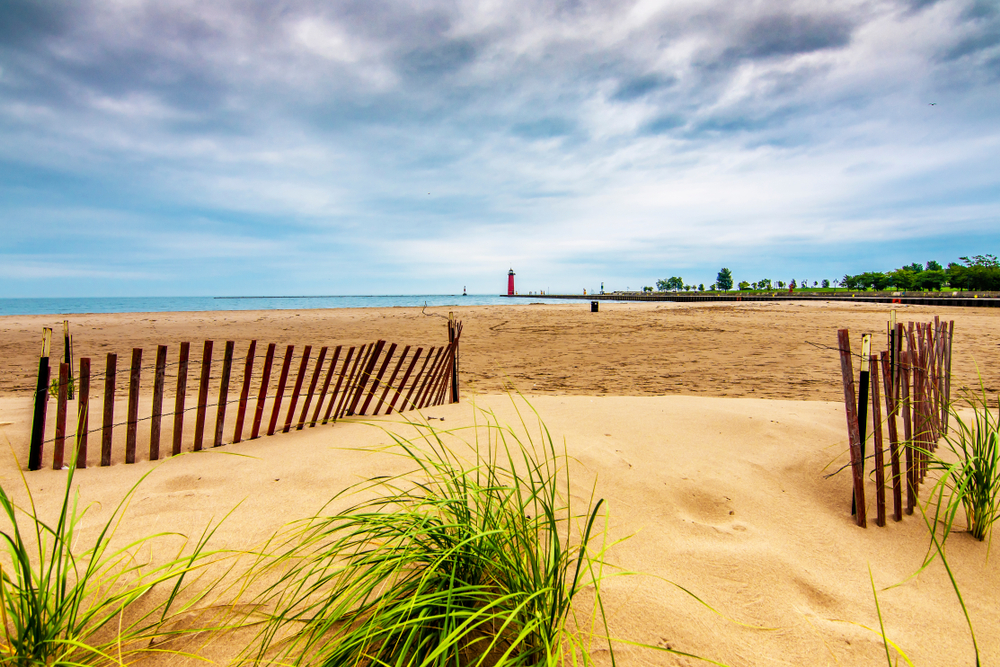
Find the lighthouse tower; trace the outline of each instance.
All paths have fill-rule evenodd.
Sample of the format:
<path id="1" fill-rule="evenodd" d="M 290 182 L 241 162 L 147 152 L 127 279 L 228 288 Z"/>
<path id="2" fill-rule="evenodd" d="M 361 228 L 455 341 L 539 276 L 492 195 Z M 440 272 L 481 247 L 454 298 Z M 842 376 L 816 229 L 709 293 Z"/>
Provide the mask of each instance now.
<path id="1" fill-rule="evenodd" d="M 514 279 L 515 273 L 511 268 L 508 273 L 508 296 L 512 296 L 515 294 L 514 283 Z"/>

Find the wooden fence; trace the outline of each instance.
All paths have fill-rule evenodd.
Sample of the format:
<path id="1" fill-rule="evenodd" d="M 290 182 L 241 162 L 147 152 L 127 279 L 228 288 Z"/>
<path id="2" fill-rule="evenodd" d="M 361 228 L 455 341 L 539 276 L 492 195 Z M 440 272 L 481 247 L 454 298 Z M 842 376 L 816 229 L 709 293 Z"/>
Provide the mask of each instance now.
<path id="1" fill-rule="evenodd" d="M 149 421 L 148 460 L 160 459 L 166 448 L 169 455 L 227 444 L 226 431 L 229 407 L 233 405 L 237 416 L 228 443 L 330 423 L 347 416 L 388 414 L 459 401 L 458 364 L 462 323 L 448 318 L 448 344 L 431 348 L 389 345 L 383 339 L 360 346 L 322 346 L 314 357 L 314 346 L 306 345 L 298 356 L 294 345 L 288 345 L 279 359 L 275 343 L 268 344 L 258 376 L 257 340 L 250 341 L 245 357 L 238 398 L 230 397 L 234 363 L 238 365 L 234 341 L 226 341 L 218 378 L 218 401 L 211 402 L 214 341 L 204 341 L 200 360 L 192 358 L 189 342 L 180 343 L 175 362 L 168 362 L 168 346 L 158 345 L 153 365 L 143 366 L 143 349 L 133 348 L 129 369 L 119 369 L 116 353 L 107 354 L 104 374 L 92 379 L 90 358 L 80 358 L 78 377 L 72 378 L 70 363 L 59 363 L 57 382 L 49 383 L 48 353 L 51 330 L 46 330 L 40 362 L 29 458 L 29 470 L 41 469 L 45 445 L 52 444 L 52 468 L 61 469 L 74 459 L 66 447 L 75 444 L 77 468 L 87 468 L 91 435 L 100 435 L 100 466 L 113 464 L 116 440 L 124 445 L 124 462 L 130 464 L 137 460 L 140 423 Z M 100 428 L 90 429 L 90 402 L 92 391 L 91 380 L 103 377 L 103 410 Z M 126 421 L 115 423 L 115 403 L 121 375 L 128 375 Z M 46 440 L 46 409 L 50 385 L 57 401 L 54 437 Z M 140 399 L 140 387 L 152 372 L 152 395 L 147 418 L 138 417 L 145 401 Z M 76 433 L 67 434 L 71 390 L 76 389 Z M 194 410 L 194 435 L 189 442 L 185 437 L 186 415 Z M 190 406 L 188 379 L 197 380 L 196 404 Z M 173 411 L 163 412 L 169 385 L 173 385 Z M 277 385 L 271 385 L 278 364 Z M 214 411 L 214 426 L 206 423 Z M 121 443 L 121 427 L 126 429 Z"/>
<path id="2" fill-rule="evenodd" d="M 906 514 L 912 514 L 919 489 L 927 471 L 928 456 L 936 449 L 939 439 L 948 432 L 951 397 L 951 369 L 954 320 L 944 324 L 937 316 L 933 322 L 896 324 L 894 314 L 887 331 L 887 349 L 870 355 L 867 334 L 862 340 L 861 369 L 857 393 L 855 387 L 851 346 L 847 329 L 838 330 L 838 337 L 848 428 L 853 485 L 853 501 L 858 526 L 866 527 L 865 481 L 867 409 L 870 397 L 877 518 L 875 523 L 882 528 L 886 522 L 886 452 L 889 458 L 888 484 L 893 495 L 893 519 L 901 522 L 903 514 L 903 479 L 906 485 Z M 897 418 L 901 418 L 903 434 L 901 438 Z M 888 453 L 885 446 L 884 426 L 888 437 Z"/>

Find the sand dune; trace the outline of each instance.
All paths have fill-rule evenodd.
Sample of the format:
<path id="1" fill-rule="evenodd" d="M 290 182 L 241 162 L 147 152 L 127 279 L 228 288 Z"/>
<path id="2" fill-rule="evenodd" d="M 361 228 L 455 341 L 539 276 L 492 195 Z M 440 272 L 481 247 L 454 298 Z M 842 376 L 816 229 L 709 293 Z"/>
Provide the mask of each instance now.
<path id="1" fill-rule="evenodd" d="M 919 665 L 972 665 L 972 647 L 961 611 L 940 562 L 906 582 L 919 567 L 928 545 L 927 530 L 916 515 L 884 528 L 858 529 L 849 518 L 850 478 L 845 474 L 824 480 L 824 472 L 847 461 L 843 407 L 837 403 L 691 397 L 628 397 L 534 396 L 529 399 L 574 460 L 571 469 L 574 493 L 585 497 L 592 489 L 608 503 L 611 539 L 628 538 L 610 550 L 609 561 L 634 574 L 610 579 L 604 592 L 612 633 L 619 638 L 687 651 L 733 665 L 870 665 L 885 659 L 879 637 L 856 624 L 878 627 L 868 568 L 878 588 L 888 635 Z M 402 470 L 405 464 L 390 455 L 357 451 L 390 441 L 380 428 L 350 421 L 233 445 L 156 463 L 145 462 L 79 471 L 77 479 L 83 501 L 100 503 L 91 521 L 95 522 L 140 476 L 154 469 L 139 489 L 119 537 L 123 539 L 160 529 L 193 534 L 241 503 L 216 534 L 213 543 L 249 548 L 292 518 L 310 515 L 335 493 L 358 479 Z M 956 533 L 947 549 L 976 627 L 985 665 L 1000 660 L 997 560 L 986 560 L 986 545 Z M 27 475 L 41 513 L 52 513 L 66 472 L 45 470 Z M 434 427 L 453 429 L 471 424 L 475 407 L 468 402 L 424 410 Z M 688 659 L 621 645 L 619 665 L 695 664 Z M 503 423 L 519 422 L 508 396 L 476 396 L 476 407 L 494 410 Z M 18 493 L 19 477 L 9 456 L 3 457 L 2 485 Z M 208 648 L 211 655 L 222 662 L 233 648 L 222 641 Z M 683 586 L 720 612 L 714 613 L 668 582 Z M 9 425 L 2 432 L 15 443 L 25 436 Z M 408 427 L 385 422 L 381 425 L 407 432 Z"/>

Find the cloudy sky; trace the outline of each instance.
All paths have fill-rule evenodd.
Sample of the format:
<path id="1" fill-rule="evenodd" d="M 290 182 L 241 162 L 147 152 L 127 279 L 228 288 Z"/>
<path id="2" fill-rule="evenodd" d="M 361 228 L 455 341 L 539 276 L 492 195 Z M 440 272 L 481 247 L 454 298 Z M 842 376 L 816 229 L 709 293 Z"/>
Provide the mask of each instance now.
<path id="1" fill-rule="evenodd" d="M 500 293 L 513 266 L 521 290 L 635 289 L 673 275 L 709 284 L 723 265 L 741 279 L 813 279 L 1000 250 L 1000 6 L 993 0 L 626 1 L 622 0 L 286 0 L 0 0 L 0 297 L 150 295 L 444 293 Z"/>

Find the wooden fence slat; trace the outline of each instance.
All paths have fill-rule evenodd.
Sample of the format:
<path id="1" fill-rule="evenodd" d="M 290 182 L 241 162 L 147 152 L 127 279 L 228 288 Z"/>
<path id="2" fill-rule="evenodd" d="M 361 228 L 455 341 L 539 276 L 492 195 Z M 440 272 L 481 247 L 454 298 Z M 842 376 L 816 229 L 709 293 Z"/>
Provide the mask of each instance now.
<path id="1" fill-rule="evenodd" d="M 385 372 L 395 352 L 397 345 L 393 342 L 388 350 L 380 367 L 375 379 L 372 384 L 365 401 L 360 410 L 360 415 L 366 415 L 369 406 L 381 382 Z"/>
<path id="2" fill-rule="evenodd" d="M 450 376 L 450 366 L 452 347 L 450 344 L 444 348 L 442 360 L 437 372 L 428 390 L 426 404 L 428 406 L 435 406 L 440 405 L 440 399 L 447 387 Z"/>
<path id="3" fill-rule="evenodd" d="M 377 415 L 385 400 L 389 392 L 393 389 L 395 380 L 405 360 L 410 349 L 410 345 L 406 345 L 389 379 L 386 383 L 380 398 L 373 411 L 373 415 Z"/>
<path id="4" fill-rule="evenodd" d="M 157 348 L 157 353 L 155 365 L 153 397 L 151 409 L 149 460 L 154 461 L 159 459 L 159 452 L 161 436 L 162 416 L 162 407 L 165 383 L 167 351 L 167 346 L 160 344 Z"/>
<path id="5" fill-rule="evenodd" d="M 448 353 L 444 371 L 435 394 L 434 405 L 444 405 L 446 397 L 450 392 L 454 361 L 454 346 L 450 346 Z"/>
<path id="6" fill-rule="evenodd" d="M 34 405 L 28 467 L 32 470 L 41 470 L 46 429 L 45 425 L 48 399 L 50 369 L 49 360 L 51 349 L 52 328 L 43 327 L 43 335 L 42 350 L 40 355 L 34 400 Z"/>
<path id="7" fill-rule="evenodd" d="M 294 345 L 288 345 L 286 349 L 275 397 L 267 433 L 268 436 L 274 435 L 280 414 L 280 409 L 294 351 Z"/>
<path id="8" fill-rule="evenodd" d="M 225 349 L 222 373 L 220 380 L 220 389 L 215 428 L 215 433 L 213 441 L 213 447 L 220 447 L 223 443 L 223 435 L 226 411 L 228 402 L 228 395 L 235 343 L 234 341 L 227 341 Z"/>
<path id="9" fill-rule="evenodd" d="M 385 343 L 385 340 L 378 340 L 373 350 L 364 366 L 353 397 L 348 409 L 348 415 L 352 415 L 356 414 L 357 407 L 371 377 L 373 370 L 379 359 Z"/>
<path id="10" fill-rule="evenodd" d="M 172 451 L 173 456 L 181 454 L 186 393 L 190 343 L 183 341 L 180 345 L 178 371 L 175 400 Z"/>
<path id="11" fill-rule="evenodd" d="M 838 332 L 838 339 L 841 362 L 846 414 L 849 438 L 857 524 L 861 527 L 866 527 L 866 510 L 861 457 L 860 438 L 860 431 L 858 423 L 857 406 L 853 374 L 853 368 L 848 330 L 841 328 Z"/>
<path id="12" fill-rule="evenodd" d="M 262 371 L 262 378 L 255 410 L 255 415 L 251 435 L 251 439 L 257 439 L 259 435 L 267 397 L 267 391 L 270 379 L 276 348 L 276 344 L 272 343 L 268 346 L 265 358 L 264 367 Z"/>
<path id="13" fill-rule="evenodd" d="M 64 463 L 64 457 L 66 426 L 69 379 L 70 375 L 68 362 L 61 362 L 59 368 L 56 426 L 53 453 L 53 469 L 62 470 Z"/>
<path id="14" fill-rule="evenodd" d="M 436 347 L 431 347 L 428 351 L 419 370 L 412 380 L 409 390 L 399 408 L 400 412 L 414 409 L 415 405 L 411 402 L 411 398 L 419 386 L 425 370 L 435 351 Z"/>
<path id="15" fill-rule="evenodd" d="M 340 399 L 334 413 L 334 421 L 338 420 L 344 413 L 352 395 L 355 384 L 355 380 L 359 366 L 366 362 L 374 343 L 362 346 L 357 356 L 342 391 Z"/>
<path id="16" fill-rule="evenodd" d="M 456 321 L 453 326 L 453 336 L 452 343 L 455 347 L 452 363 L 451 392 L 451 403 L 457 403 L 460 401 L 459 368 L 460 355 L 459 352 L 459 343 L 462 327 L 462 321 Z"/>
<path id="17" fill-rule="evenodd" d="M 333 392 L 330 398 L 330 402 L 323 418 L 322 424 L 327 424 L 332 416 L 338 401 L 338 397 L 342 384 L 345 379 L 347 371 L 356 347 L 350 347 L 346 356 L 335 387 Z"/>
<path id="18" fill-rule="evenodd" d="M 125 463 L 130 464 L 135 462 L 136 447 L 138 424 L 138 407 L 141 371 L 142 348 L 133 348 L 129 384 L 129 393 L 127 419 Z"/>
<path id="19" fill-rule="evenodd" d="M 333 377 L 336 371 L 336 367 L 342 348 L 339 344 L 335 349 L 330 363 L 329 368 L 310 423 L 310 428 L 315 427 L 317 422 Z"/>
<path id="20" fill-rule="evenodd" d="M 245 362 L 244 373 L 236 423 L 234 429 L 233 443 L 241 443 L 247 405 L 248 403 L 255 359 L 256 340 L 251 340 L 248 349 Z"/>
<path id="21" fill-rule="evenodd" d="M 320 351 L 319 355 L 317 359 L 313 375 L 306 395 L 298 424 L 295 430 L 302 430 L 305 424 L 313 395 L 317 386 L 319 377 L 323 368 L 323 365 L 328 348 L 327 346 L 323 346 Z"/>
<path id="22" fill-rule="evenodd" d="M 954 319 L 949 322 L 946 336 L 945 359 L 945 369 L 944 374 L 945 380 L 944 389 L 945 401 L 943 417 L 943 433 L 947 435 L 949 428 L 951 397 L 952 356 L 952 347 L 954 328 Z"/>
<path id="23" fill-rule="evenodd" d="M 902 408 L 903 437 L 904 445 L 906 490 L 907 490 L 906 514 L 912 514 L 915 504 L 915 477 L 912 442 L 912 410 L 910 394 L 911 360 L 910 362 L 911 352 L 900 352 L 900 404 Z"/>
<path id="24" fill-rule="evenodd" d="M 80 362 L 78 398 L 78 420 L 76 442 L 77 440 L 77 448 L 76 467 L 85 469 L 87 465 L 87 457 L 89 422 L 90 367 L 91 359 L 87 357 L 81 357 Z"/>
<path id="25" fill-rule="evenodd" d="M 114 405 L 116 377 L 117 354 L 108 352 L 106 363 L 105 396 L 102 429 L 102 443 L 101 466 L 111 466 L 114 413 Z"/>
<path id="26" fill-rule="evenodd" d="M 303 354 L 291 397 L 284 426 L 281 432 L 286 433 L 290 431 L 294 416 L 296 406 L 302 387 L 312 349 L 310 345 L 306 345 L 303 351 Z"/>
<path id="27" fill-rule="evenodd" d="M 432 395 L 433 397 L 432 405 L 443 405 L 446 400 L 446 396 L 450 391 L 453 398 L 457 389 L 457 375 L 455 371 L 455 367 L 457 363 L 458 345 L 458 328 L 461 326 L 453 324 L 450 333 L 450 341 L 446 354 L 446 359 L 442 373 L 436 389 Z M 457 400 L 451 400 L 452 404 Z"/>
<path id="28" fill-rule="evenodd" d="M 872 399 L 872 416 L 875 456 L 876 504 L 877 513 L 876 520 L 876 525 L 883 528 L 886 522 L 885 481 L 884 447 L 881 414 L 881 401 L 879 388 L 880 384 L 880 361 L 878 356 L 873 354 L 870 358 L 871 372 L 870 378 Z"/>
<path id="29" fill-rule="evenodd" d="M 889 443 L 893 493 L 893 515 L 894 521 L 900 521 L 902 517 L 902 507 L 901 492 L 902 486 L 899 451 L 899 442 L 897 424 L 898 405 L 894 396 L 895 387 L 893 383 L 893 375 L 899 362 L 898 357 L 896 359 L 896 364 L 893 364 L 890 351 L 883 351 L 881 354 L 883 383 L 885 394 L 886 417 L 888 425 Z"/>
<path id="30" fill-rule="evenodd" d="M 357 395 L 361 379 L 364 375 L 369 363 L 369 359 L 373 357 L 373 354 L 378 343 L 376 342 L 368 345 L 363 358 L 359 357 L 359 363 L 356 369 L 352 369 L 352 375 L 345 390 L 345 400 L 342 408 L 338 412 L 338 419 L 353 414 L 353 406 L 356 405 Z"/>
<path id="31" fill-rule="evenodd" d="M 196 420 L 193 448 L 194 451 L 200 451 L 203 446 L 203 442 L 207 409 L 208 393 L 212 361 L 213 341 L 205 340 L 204 346 L 198 397 Z"/>
<path id="32" fill-rule="evenodd" d="M 439 369 L 445 348 L 443 345 L 438 350 L 432 363 L 425 376 L 423 383 L 418 391 L 415 401 L 417 409 L 421 409 L 426 406 L 427 398 L 429 387 L 432 381 L 436 379 L 438 369 Z"/>
<path id="33" fill-rule="evenodd" d="M 421 355 L 423 348 L 418 347 L 400 382 L 397 387 L 389 406 L 386 411 L 386 415 L 391 414 L 396 404 L 397 400 L 399 400 L 406 385 L 407 381 L 411 374 Z M 400 407 L 399 411 L 402 412 L 404 408 Z"/>

